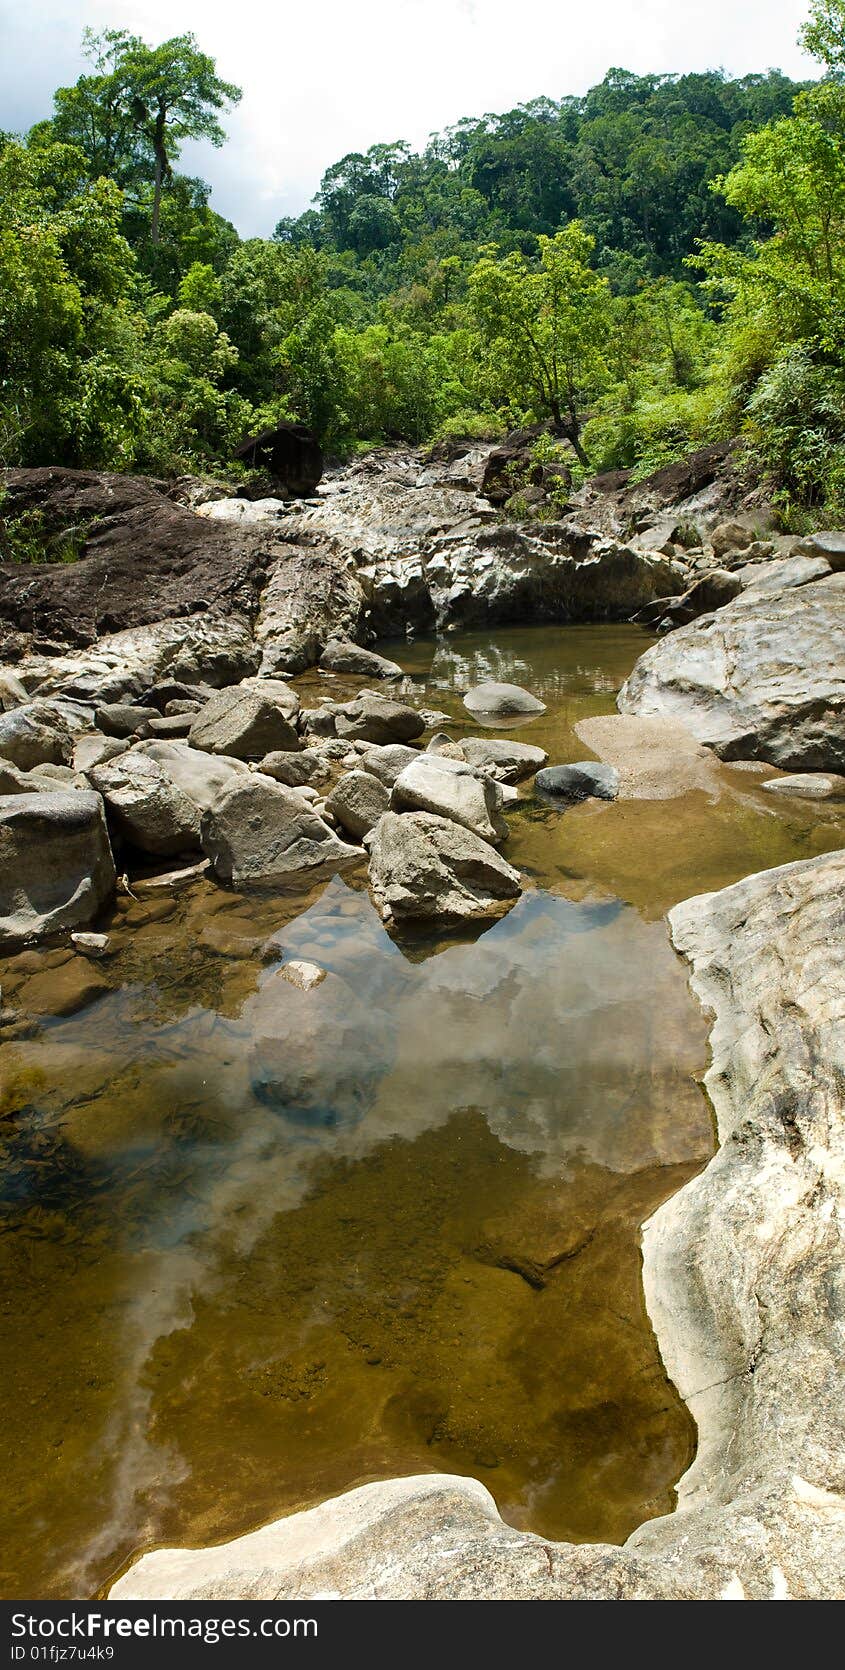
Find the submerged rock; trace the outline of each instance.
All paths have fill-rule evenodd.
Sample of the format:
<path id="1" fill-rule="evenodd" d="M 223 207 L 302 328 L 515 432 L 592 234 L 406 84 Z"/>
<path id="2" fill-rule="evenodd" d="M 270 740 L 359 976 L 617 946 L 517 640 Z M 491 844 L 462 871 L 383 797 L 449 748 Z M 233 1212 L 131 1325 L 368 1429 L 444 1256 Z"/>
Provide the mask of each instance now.
<path id="1" fill-rule="evenodd" d="M 62 929 L 82 927 L 89 923 L 114 894 L 115 870 L 107 831 L 102 798 L 91 790 L 0 796 L 0 944 L 12 945 Z"/>
<path id="2" fill-rule="evenodd" d="M 388 811 L 376 826 L 371 846 L 369 877 L 373 898 L 384 921 L 400 924 L 406 921 L 427 921 L 447 925 L 504 915 L 522 891 L 519 874 L 489 844 L 457 823 L 425 812 L 399 814 Z"/>
<path id="3" fill-rule="evenodd" d="M 699 1440 L 695 1461 L 678 1486 L 678 1511 L 644 1523 L 622 1547 L 551 1542 L 504 1525 L 488 1492 L 474 1479 L 435 1473 L 370 1484 L 221 1546 L 201 1550 L 165 1549 L 144 1555 L 111 1589 L 111 1600 L 315 1597 L 406 1599 L 831 1599 L 845 1593 L 845 1505 L 841 1485 L 845 1431 L 841 1391 L 845 1363 L 845 1229 L 845 1038 L 842 971 L 845 960 L 845 853 L 836 853 L 748 878 L 722 892 L 687 901 L 670 914 L 674 945 L 691 962 L 693 988 L 714 1019 L 708 1084 L 722 1145 L 706 1170 L 663 1205 L 644 1228 L 644 1276 L 647 1302 L 667 1369 L 698 1420 Z"/>

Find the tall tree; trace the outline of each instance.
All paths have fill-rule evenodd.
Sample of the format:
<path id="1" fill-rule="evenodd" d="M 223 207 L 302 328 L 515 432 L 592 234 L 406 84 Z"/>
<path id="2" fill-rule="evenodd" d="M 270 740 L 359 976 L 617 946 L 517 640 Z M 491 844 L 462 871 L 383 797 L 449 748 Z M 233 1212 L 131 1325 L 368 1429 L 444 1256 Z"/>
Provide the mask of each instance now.
<path id="1" fill-rule="evenodd" d="M 205 137 L 217 148 L 226 139 L 218 114 L 240 101 L 241 89 L 217 76 L 215 60 L 200 50 L 193 33 L 175 37 L 151 48 L 138 37 L 121 30 L 108 30 L 96 35 L 86 29 L 83 42 L 97 73 L 81 77 L 73 88 L 60 89 L 55 96 L 54 136 L 80 146 L 91 161 L 93 172 L 108 174 L 126 188 L 152 175 L 151 241 L 159 242 L 162 191 L 185 140 Z"/>

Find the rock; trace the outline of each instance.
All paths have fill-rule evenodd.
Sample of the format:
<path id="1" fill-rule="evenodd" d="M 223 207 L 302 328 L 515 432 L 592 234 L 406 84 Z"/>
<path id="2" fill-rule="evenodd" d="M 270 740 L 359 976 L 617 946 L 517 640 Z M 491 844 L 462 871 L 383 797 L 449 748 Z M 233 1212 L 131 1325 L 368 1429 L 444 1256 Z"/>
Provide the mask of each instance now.
<path id="1" fill-rule="evenodd" d="M 485 840 L 497 845 L 508 837 L 508 825 L 502 815 L 503 796 L 499 785 L 490 779 L 477 776 L 470 765 L 447 757 L 424 754 L 408 765 L 395 781 L 390 799 L 393 810 L 428 812 L 453 821 Z"/>
<path id="2" fill-rule="evenodd" d="M 319 660 L 320 667 L 337 672 L 386 679 L 391 679 L 403 676 L 401 667 L 396 663 L 351 642 L 336 639 L 330 641 L 323 650 Z"/>
<path id="3" fill-rule="evenodd" d="M 761 783 L 760 787 L 770 793 L 813 800 L 845 798 L 845 777 L 816 773 L 802 773 L 770 779 Z"/>
<path id="4" fill-rule="evenodd" d="M 751 545 L 754 539 L 754 531 L 737 522 L 724 522 L 716 526 L 711 532 L 710 541 L 717 561 L 731 552 L 744 550 Z"/>
<path id="5" fill-rule="evenodd" d="M 275 534 L 266 527 L 251 529 L 204 521 L 169 497 L 165 484 L 128 474 L 45 467 L 4 471 L 4 513 L 9 521 L 35 511 L 49 536 L 71 527 L 83 548 L 74 563 L 0 564 L 0 632 L 21 630 L 71 645 L 87 645 L 107 634 L 168 620 L 186 637 L 201 637 L 210 618 L 244 623 L 254 616 L 274 554 Z"/>
<path id="6" fill-rule="evenodd" d="M 733 577 L 739 580 L 743 591 L 766 592 L 777 592 L 796 586 L 804 585 L 825 577 L 832 572 L 831 564 L 823 557 L 812 558 L 794 554 L 764 562 L 751 562 L 735 569 Z"/>
<path id="7" fill-rule="evenodd" d="M 133 749 L 90 770 L 89 777 L 92 784 L 103 796 L 110 817 L 123 837 L 142 851 L 159 856 L 167 856 L 200 847 L 200 812 L 195 802 L 179 788 L 163 765 L 149 755 Z"/>
<path id="8" fill-rule="evenodd" d="M 326 823 L 292 790 L 255 774 L 232 786 L 202 817 L 201 843 L 218 879 L 241 889 L 281 886 L 317 870 L 335 870 L 360 859 L 360 851 L 340 841 Z"/>
<path id="9" fill-rule="evenodd" d="M 489 681 L 467 692 L 463 699 L 465 707 L 473 714 L 485 715 L 530 715 L 539 714 L 546 711 L 545 704 L 517 685 Z"/>
<path id="10" fill-rule="evenodd" d="M 194 748 L 185 740 L 151 740 L 137 745 L 133 752 L 142 753 L 154 760 L 162 767 L 175 785 L 201 811 L 207 810 L 236 783 L 249 778 L 251 769 L 244 761 L 220 755 L 210 755 Z"/>
<path id="11" fill-rule="evenodd" d="M 305 992 L 311 991 L 326 979 L 326 971 L 313 963 L 299 959 L 292 959 L 282 965 L 279 972 L 284 979 L 299 990 Z"/>
<path id="12" fill-rule="evenodd" d="M 46 793 L 70 789 L 87 789 L 89 785 L 85 777 L 74 773 L 70 768 L 48 764 L 36 767 L 29 771 L 21 771 L 9 762 L 0 759 L 0 795 L 23 793 Z"/>
<path id="13" fill-rule="evenodd" d="M 28 699 L 27 689 L 18 676 L 9 668 L 1 668 L 0 673 L 0 712 L 6 712 L 26 703 Z"/>
<path id="14" fill-rule="evenodd" d="M 208 701 L 192 723 L 189 734 L 190 745 L 195 749 L 245 760 L 258 760 L 271 751 L 280 750 L 293 753 L 300 746 L 296 731 L 272 693 L 264 694 L 257 687 L 248 688 L 241 685 L 219 691 Z"/>
<path id="15" fill-rule="evenodd" d="M 0 797 L 0 944 L 12 945 L 66 928 L 85 927 L 112 896 L 115 884 L 115 872 L 101 796 L 90 791 L 57 792 Z"/>
<path id="16" fill-rule="evenodd" d="M 76 739 L 73 752 L 73 767 L 76 772 L 86 774 L 91 768 L 119 755 L 126 750 L 128 744 L 126 739 L 111 738 L 96 734 L 84 735 Z"/>
<path id="17" fill-rule="evenodd" d="M 26 981 L 20 992 L 20 1000 L 24 1009 L 32 1015 L 66 1017 L 79 1013 L 112 990 L 108 980 L 84 961 L 72 959 L 59 968 L 36 974 Z"/>
<path id="18" fill-rule="evenodd" d="M 624 799 L 655 800 L 671 799 L 701 791 L 714 801 L 724 792 L 721 766 L 712 752 L 703 746 L 681 722 L 665 717 L 651 717 L 611 714 L 578 721 L 574 727 L 577 735 L 599 758 L 616 769 L 619 775 L 619 797 Z"/>
<path id="19" fill-rule="evenodd" d="M 384 746 L 373 746 L 363 756 L 360 762 L 363 769 L 376 777 L 390 789 L 404 768 L 419 757 L 419 750 L 398 744 L 391 744 Z"/>
<path id="20" fill-rule="evenodd" d="M 323 780 L 329 775 L 328 768 L 319 754 L 315 750 L 305 749 L 300 752 L 275 751 L 267 754 L 259 763 L 257 769 L 263 774 L 289 787 L 297 787 Z"/>
<path id="21" fill-rule="evenodd" d="M 87 932 L 72 932 L 70 937 L 74 948 L 80 955 L 96 960 L 102 960 L 110 954 L 111 944 L 108 934 Z"/>
<path id="22" fill-rule="evenodd" d="M 305 424 L 285 422 L 263 430 L 259 433 L 246 439 L 236 449 L 233 456 L 251 469 L 265 472 L 271 482 L 278 485 L 282 492 L 291 496 L 309 497 L 314 493 L 323 473 L 323 455 L 315 435 Z"/>
<path id="23" fill-rule="evenodd" d="M 370 846 L 369 878 L 374 901 L 384 921 L 400 925 L 405 922 L 426 921 L 447 925 L 498 917 L 507 911 L 522 890 L 519 874 L 490 845 L 460 825 L 425 812 L 400 813 L 386 812 L 375 829 Z"/>
<path id="24" fill-rule="evenodd" d="M 189 704 L 189 712 L 155 717 L 141 727 L 141 736 L 146 737 L 169 738 L 185 738 L 189 735 L 194 718 L 201 709 L 198 704 Z"/>
<path id="25" fill-rule="evenodd" d="M 743 590 L 742 580 L 737 573 L 717 568 L 706 571 L 679 598 L 669 601 L 664 613 L 669 620 L 687 622 L 720 608 L 734 600 Z"/>
<path id="26" fill-rule="evenodd" d="M 549 755 L 539 747 L 505 739 L 465 737 L 460 746 L 468 762 L 478 770 L 494 772 L 497 777 L 506 782 L 515 782 L 532 775 L 546 764 Z"/>
<path id="27" fill-rule="evenodd" d="M 112 1602 L 245 1598 L 270 1602 L 277 1596 L 400 1599 L 831 1599 L 845 1592 L 845 1505 L 842 1488 L 845 1293 L 842 1282 L 845 1041 L 842 1020 L 842 970 L 845 963 L 845 853 L 840 852 L 749 877 L 729 889 L 688 901 L 671 912 L 672 942 L 691 964 L 693 989 L 714 1019 L 707 1084 L 718 1125 L 719 1149 L 705 1170 L 665 1203 L 643 1228 L 645 1296 L 668 1374 L 690 1406 L 699 1430 L 695 1460 L 679 1484 L 676 1512 L 644 1523 L 623 1546 L 557 1544 L 504 1525 L 488 1492 L 476 1480 L 432 1473 L 370 1484 L 221 1546 L 146 1553 L 111 1589 Z"/>
<path id="28" fill-rule="evenodd" d="M 364 770 L 355 769 L 340 779 L 326 799 L 326 809 L 352 838 L 358 841 L 373 828 L 390 804 L 390 795 L 387 787 L 372 774 Z"/>
<path id="29" fill-rule="evenodd" d="M 622 713 L 669 716 L 684 722 L 696 737 L 726 759 L 759 758 L 788 770 L 845 772 L 845 575 L 837 574 L 772 595 L 746 592 L 731 605 L 666 637 L 642 656 L 617 697 Z"/>
<path id="30" fill-rule="evenodd" d="M 99 729 L 108 737 L 125 738 L 137 733 L 142 726 L 160 717 L 156 708 L 135 706 L 123 703 L 112 703 L 98 707 L 95 712 L 95 721 Z"/>
<path id="31" fill-rule="evenodd" d="M 380 696 L 363 692 L 357 699 L 341 706 L 334 714 L 336 736 L 352 740 L 360 738 L 384 746 L 393 743 L 406 743 L 421 735 L 425 728 L 424 721 L 416 711 L 405 705 Z"/>
<path id="32" fill-rule="evenodd" d="M 845 569 L 845 534 L 841 531 L 820 531 L 800 541 L 794 548 L 796 553 L 808 557 L 825 559 L 833 571 L 839 572 Z"/>
<path id="33" fill-rule="evenodd" d="M 426 751 L 429 754 L 466 762 L 466 755 L 461 743 L 454 740 L 445 732 L 436 732 L 429 741 Z"/>
<path id="34" fill-rule="evenodd" d="M 277 561 L 262 596 L 256 636 L 262 651 L 261 671 L 271 675 L 280 671 L 300 673 L 316 662 L 325 643 L 332 639 L 354 637 L 364 619 L 366 604 L 361 584 L 342 559 L 325 546 L 302 549 L 293 544 L 286 546 L 283 559 Z"/>
<path id="35" fill-rule="evenodd" d="M 572 802 L 579 802 L 589 798 L 597 798 L 610 801 L 617 799 L 619 784 L 619 775 L 614 766 L 597 761 L 585 761 L 549 767 L 539 771 L 535 779 L 535 786 L 541 793 Z"/>
<path id="36" fill-rule="evenodd" d="M 200 711 L 203 705 L 203 701 L 194 699 L 184 699 L 178 698 L 167 701 L 164 710 L 163 718 L 171 718 L 178 716 L 194 715 Z"/>
<path id="37" fill-rule="evenodd" d="M 73 757 L 73 741 L 67 731 L 52 722 L 41 704 L 32 702 L 0 714 L 0 757 L 9 761 L 20 769 L 26 771 L 45 763 L 68 764 Z"/>

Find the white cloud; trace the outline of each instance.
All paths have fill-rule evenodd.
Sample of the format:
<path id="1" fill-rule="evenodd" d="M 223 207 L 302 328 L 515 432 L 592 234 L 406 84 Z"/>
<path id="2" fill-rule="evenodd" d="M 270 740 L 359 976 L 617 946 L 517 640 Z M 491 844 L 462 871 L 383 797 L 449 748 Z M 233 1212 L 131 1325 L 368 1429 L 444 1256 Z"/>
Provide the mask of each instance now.
<path id="1" fill-rule="evenodd" d="M 33 0 L 24 8 L 15 0 L 0 0 L 0 127 L 22 128 L 49 111 L 53 87 L 74 80 L 83 68 L 79 45 L 83 27 L 126 27 L 152 42 L 191 29 L 217 61 L 220 74 L 244 87 L 243 102 L 226 122 L 230 140 L 220 153 L 207 146 L 186 147 L 182 165 L 212 181 L 214 206 L 234 220 L 243 234 L 269 233 L 280 214 L 300 212 L 313 196 L 324 168 L 344 154 L 382 140 L 406 138 L 416 144 L 462 116 L 506 109 L 535 96 L 583 92 L 615 64 L 642 73 L 723 67 L 734 75 L 776 66 L 798 77 L 814 72 L 794 43 L 808 6 L 801 0 L 660 0 L 597 0 L 589 7 L 566 0 L 360 0 L 318 0 L 313 6 L 266 4 L 237 7 L 232 0 Z"/>

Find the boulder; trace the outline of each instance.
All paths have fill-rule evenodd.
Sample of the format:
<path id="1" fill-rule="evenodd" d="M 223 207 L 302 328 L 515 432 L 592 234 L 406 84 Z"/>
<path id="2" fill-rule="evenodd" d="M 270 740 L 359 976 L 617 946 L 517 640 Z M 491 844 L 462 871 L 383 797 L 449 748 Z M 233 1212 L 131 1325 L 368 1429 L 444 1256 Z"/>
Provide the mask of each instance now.
<path id="1" fill-rule="evenodd" d="M 143 753 L 162 767 L 178 790 L 201 811 L 209 810 L 235 783 L 250 779 L 249 765 L 239 759 L 210 755 L 191 747 L 187 741 L 154 740 L 139 744 L 134 752 Z"/>
<path id="2" fill-rule="evenodd" d="M 464 737 L 460 746 L 467 761 L 478 770 L 492 772 L 502 781 L 513 783 L 532 775 L 546 764 L 548 756 L 544 750 L 535 746 L 505 739 Z"/>
<path id="3" fill-rule="evenodd" d="M 126 750 L 128 743 L 127 739 L 109 738 L 96 732 L 78 737 L 75 742 L 73 754 L 73 766 L 76 771 L 85 774 L 94 766 L 117 756 Z"/>
<path id="4" fill-rule="evenodd" d="M 813 558 L 824 558 L 834 572 L 845 570 L 845 531 L 820 531 L 800 541 L 794 548 L 796 553 Z"/>
<path id="5" fill-rule="evenodd" d="M 619 774 L 614 766 L 598 761 L 586 761 L 549 767 L 539 771 L 535 779 L 535 788 L 545 795 L 572 802 L 579 802 L 592 797 L 610 801 L 617 799 L 619 787 Z"/>
<path id="6" fill-rule="evenodd" d="M 101 796 L 91 791 L 22 794 L 0 798 L 0 944 L 10 946 L 63 929 L 85 927 L 110 899 L 114 891 L 115 872 Z"/>
<path id="7" fill-rule="evenodd" d="M 261 773 L 287 786 L 297 788 L 328 777 L 328 768 L 319 754 L 315 750 L 304 749 L 299 752 L 274 751 L 265 755 L 259 764 L 258 769 Z"/>
<path id="8" fill-rule="evenodd" d="M 327 644 L 319 658 L 320 668 L 337 672 L 386 679 L 392 679 L 403 676 L 401 667 L 396 663 L 349 641 L 333 639 Z"/>
<path id="9" fill-rule="evenodd" d="M 282 886 L 322 870 L 335 870 L 360 859 L 360 852 L 342 841 L 296 792 L 255 773 L 234 785 L 202 816 L 201 843 L 218 879 L 242 890 Z"/>
<path id="10" fill-rule="evenodd" d="M 157 708 L 153 707 L 134 706 L 127 703 L 109 703 L 95 708 L 95 722 L 98 728 L 104 735 L 114 738 L 126 738 L 138 732 L 142 726 L 160 717 Z"/>
<path id="11" fill-rule="evenodd" d="M 384 921 L 398 924 L 419 922 L 447 926 L 499 917 L 509 909 L 521 892 L 520 875 L 489 844 L 454 821 L 423 812 L 401 814 L 387 812 L 376 826 L 371 844 L 369 879 L 374 901 Z"/>
<path id="12" fill-rule="evenodd" d="M 41 703 L 31 702 L 0 714 L 0 757 L 9 761 L 20 769 L 26 771 L 45 763 L 69 764 L 73 755 L 73 744 L 71 736 L 63 727 L 59 727 Z"/>
<path id="13" fill-rule="evenodd" d="M 488 681 L 467 692 L 464 697 L 464 705 L 470 713 L 482 715 L 535 715 L 546 711 L 545 704 L 517 685 Z"/>
<path id="14" fill-rule="evenodd" d="M 360 762 L 362 769 L 375 776 L 390 789 L 406 766 L 419 757 L 419 750 L 399 744 L 389 744 L 384 746 L 373 746 L 363 755 Z"/>
<path id="15" fill-rule="evenodd" d="M 390 793 L 386 786 L 375 776 L 364 770 L 354 770 L 341 778 L 326 799 L 326 807 L 333 817 L 352 838 L 359 841 L 373 828 L 390 804 Z"/>
<path id="16" fill-rule="evenodd" d="M 424 754 L 408 765 L 395 781 L 391 796 L 393 810 L 428 812 L 453 821 L 493 844 L 499 844 L 508 837 L 508 826 L 502 814 L 503 798 L 501 788 L 490 778 L 478 776 L 470 765 L 444 756 Z"/>
<path id="17" fill-rule="evenodd" d="M 266 694 L 257 688 L 240 685 L 218 691 L 204 706 L 191 725 L 189 736 L 191 746 L 198 750 L 245 760 L 258 760 L 273 750 L 296 751 L 300 745 L 297 733 L 272 691 Z"/>
<path id="18" fill-rule="evenodd" d="M 335 735 L 352 741 L 359 738 L 381 745 L 409 742 L 422 734 L 425 728 L 424 720 L 414 709 L 384 697 L 363 692 L 356 700 L 343 705 L 335 713 Z"/>
<path id="19" fill-rule="evenodd" d="M 264 430 L 241 443 L 235 451 L 234 457 L 250 468 L 265 472 L 273 483 L 278 484 L 284 493 L 295 496 L 309 497 L 314 493 L 323 473 L 323 455 L 315 434 L 305 424 L 285 422 Z"/>
<path id="20" fill-rule="evenodd" d="M 753 530 L 737 522 L 725 522 L 717 525 L 711 532 L 710 541 L 715 555 L 718 561 L 731 552 L 744 550 L 752 544 L 755 538 Z"/>
<path id="21" fill-rule="evenodd" d="M 200 709 L 192 704 L 189 713 L 174 713 L 166 715 L 157 715 L 141 727 L 139 734 L 145 738 L 183 739 L 188 737 L 195 715 Z"/>
<path id="22" fill-rule="evenodd" d="M 751 590 L 714 615 L 706 616 L 661 640 L 640 658 L 618 696 L 618 706 L 622 713 L 667 716 L 684 722 L 697 738 L 726 759 L 757 758 L 791 771 L 844 771 L 845 767 L 845 574 L 837 573 L 772 595 Z"/>
<path id="23" fill-rule="evenodd" d="M 164 766 L 149 755 L 133 749 L 92 768 L 88 775 L 93 787 L 103 795 L 109 816 L 122 836 L 140 850 L 158 856 L 166 856 L 200 847 L 200 813 L 196 804 L 175 783 Z"/>

